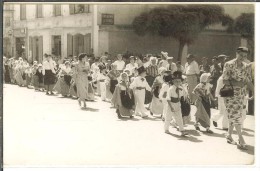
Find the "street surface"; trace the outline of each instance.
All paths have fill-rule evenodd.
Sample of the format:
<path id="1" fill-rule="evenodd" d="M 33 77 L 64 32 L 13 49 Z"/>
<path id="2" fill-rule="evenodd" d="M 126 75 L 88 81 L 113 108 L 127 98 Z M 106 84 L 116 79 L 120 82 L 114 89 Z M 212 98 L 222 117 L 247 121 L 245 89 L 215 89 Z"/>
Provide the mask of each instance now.
<path id="1" fill-rule="evenodd" d="M 190 135 L 187 137 L 181 137 L 179 132 L 174 128 L 169 129 L 173 134 L 165 134 L 163 128 L 163 123 L 158 115 L 154 117 L 150 115 L 146 120 L 139 117 L 132 119 L 118 119 L 114 108 L 112 108 L 110 103 L 101 101 L 99 97 L 96 97 L 96 102 L 87 102 L 88 110 L 82 110 L 78 105 L 77 100 L 66 98 L 59 96 L 48 96 L 41 92 L 35 92 L 34 90 L 6 84 L 4 87 L 4 114 L 3 119 L 4 123 L 3 127 L 4 137 L 4 164 L 6 167 L 13 166 L 49 166 L 53 167 L 64 166 L 101 166 L 122 165 L 126 166 L 141 165 L 145 166 L 164 165 L 223 165 L 252 164 L 254 161 L 255 131 L 255 121 L 254 116 L 247 116 L 243 133 L 244 137 L 249 149 L 246 151 L 239 150 L 235 145 L 231 145 L 226 142 L 225 137 L 226 131 L 221 130 L 221 121 L 218 128 L 211 127 L 215 134 L 207 134 L 202 127 L 202 132 L 197 132 L 191 124 L 186 127 L 187 131 Z M 192 119 L 194 120 L 195 107 L 192 105 Z M 233 140 L 238 140 L 236 134 Z M 214 109 L 212 113 L 218 112 Z"/>

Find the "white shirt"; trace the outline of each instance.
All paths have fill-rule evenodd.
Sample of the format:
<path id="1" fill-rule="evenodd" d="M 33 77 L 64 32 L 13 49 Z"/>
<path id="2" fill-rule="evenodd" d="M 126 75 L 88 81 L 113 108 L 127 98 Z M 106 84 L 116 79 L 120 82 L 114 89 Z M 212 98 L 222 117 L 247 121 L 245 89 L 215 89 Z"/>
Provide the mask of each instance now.
<path id="1" fill-rule="evenodd" d="M 107 76 L 102 73 L 98 73 L 97 79 L 98 81 L 103 80 L 107 81 L 105 80 L 107 80 Z"/>
<path id="2" fill-rule="evenodd" d="M 130 76 L 131 75 L 135 73 L 135 69 L 138 68 L 138 64 L 137 63 L 131 64 L 133 63 L 130 63 L 126 65 L 126 70 L 127 68 L 130 72 Z"/>
<path id="3" fill-rule="evenodd" d="M 124 70 L 125 66 L 125 62 L 122 60 L 120 61 L 118 60 L 113 63 L 117 66 L 117 70 Z"/>
<path id="4" fill-rule="evenodd" d="M 162 86 L 161 90 L 160 88 L 159 99 L 162 100 L 166 100 L 167 94 L 168 89 L 170 88 L 169 84 L 163 83 Z"/>
<path id="5" fill-rule="evenodd" d="M 189 65 L 188 62 L 185 64 L 185 73 L 186 75 L 190 75 L 199 74 L 200 72 L 198 64 L 196 61 L 192 61 Z"/>
<path id="6" fill-rule="evenodd" d="M 43 62 L 43 75 L 45 75 L 45 70 L 52 70 L 53 73 L 55 73 L 55 69 L 54 69 L 56 65 L 55 61 L 52 60 L 48 61 L 47 60 Z"/>
<path id="7" fill-rule="evenodd" d="M 166 67 L 168 71 L 170 69 L 170 65 L 171 65 L 171 71 L 172 73 L 176 71 L 177 71 L 177 67 L 175 63 L 171 63 L 171 64 L 167 64 L 167 67 Z"/>
<path id="8" fill-rule="evenodd" d="M 160 67 L 168 68 L 167 67 L 168 63 L 169 65 L 168 61 L 164 60 L 161 60 L 160 63 Z"/>
<path id="9" fill-rule="evenodd" d="M 152 63 L 149 61 L 145 63 L 142 65 L 146 68 Z"/>
<path id="10" fill-rule="evenodd" d="M 138 88 L 136 87 L 141 87 L 147 89 L 145 90 L 151 91 L 151 88 L 147 82 L 146 79 L 140 76 L 136 77 L 135 78 L 131 84 L 130 83 L 130 88 L 133 89 Z M 142 80 L 143 78 L 143 82 Z"/>
<path id="11" fill-rule="evenodd" d="M 170 102 L 171 98 L 171 97 L 176 98 L 180 98 L 182 95 L 183 97 L 183 90 L 179 90 L 179 97 L 178 95 L 176 92 L 176 88 L 177 88 L 175 85 L 173 85 L 168 89 L 167 94 L 167 98 L 166 96 L 167 101 L 169 100 Z M 181 110 L 181 103 L 179 102 L 175 103 L 171 103 L 171 104 L 173 107 L 175 111 Z M 181 86 L 179 87 L 178 88 L 179 88 L 183 89 L 182 88 Z"/>

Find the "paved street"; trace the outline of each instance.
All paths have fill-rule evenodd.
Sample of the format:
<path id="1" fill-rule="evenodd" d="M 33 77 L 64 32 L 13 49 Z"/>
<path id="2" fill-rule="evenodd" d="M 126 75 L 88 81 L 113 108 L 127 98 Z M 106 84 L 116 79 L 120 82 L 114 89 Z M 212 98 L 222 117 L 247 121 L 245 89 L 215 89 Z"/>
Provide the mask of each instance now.
<path id="1" fill-rule="evenodd" d="M 163 123 L 160 118 L 150 116 L 146 119 L 139 118 L 119 120 L 115 112 L 109 103 L 103 102 L 97 97 L 96 102 L 87 102 L 88 110 L 80 110 L 77 100 L 56 96 L 48 96 L 41 92 L 36 92 L 32 89 L 22 88 L 15 85 L 4 85 L 4 159 L 5 166 L 29 166 L 55 166 L 112 165 L 202 165 L 206 164 L 223 165 L 250 164 L 254 162 L 254 116 L 247 116 L 245 123 L 246 128 L 243 133 L 246 141 L 249 146 L 249 150 L 245 151 L 238 150 L 236 146 L 227 144 L 225 138 L 225 131 L 211 127 L 215 134 L 210 135 L 204 132 L 197 132 L 191 124 L 186 128 L 190 135 L 182 138 L 175 128 L 171 128 L 172 135 L 165 134 L 163 130 Z M 192 108 L 192 117 L 195 112 L 194 105 Z M 237 141 L 237 135 L 233 138 Z"/>

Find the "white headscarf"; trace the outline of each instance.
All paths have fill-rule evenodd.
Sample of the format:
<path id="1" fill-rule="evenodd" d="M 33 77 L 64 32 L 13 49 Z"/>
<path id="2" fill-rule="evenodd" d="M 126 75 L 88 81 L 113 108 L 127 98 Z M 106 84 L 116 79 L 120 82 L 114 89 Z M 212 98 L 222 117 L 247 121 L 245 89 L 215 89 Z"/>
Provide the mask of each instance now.
<path id="1" fill-rule="evenodd" d="M 210 73 L 203 73 L 200 77 L 200 82 L 203 83 L 207 82 L 207 81 L 211 75 Z"/>

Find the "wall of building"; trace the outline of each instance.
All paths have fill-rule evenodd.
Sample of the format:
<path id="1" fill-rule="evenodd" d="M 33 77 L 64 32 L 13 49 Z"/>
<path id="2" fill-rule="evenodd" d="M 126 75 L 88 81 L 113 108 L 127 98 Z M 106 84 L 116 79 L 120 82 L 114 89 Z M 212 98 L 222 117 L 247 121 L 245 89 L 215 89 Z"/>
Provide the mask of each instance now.
<path id="1" fill-rule="evenodd" d="M 108 51 L 113 57 L 118 53 L 124 53 L 127 51 L 134 53 L 148 54 L 149 53 L 154 54 L 158 54 L 162 51 L 168 52 L 169 56 L 173 56 L 176 62 L 178 53 L 178 48 L 179 44 L 175 39 L 167 37 L 166 38 L 154 35 L 147 35 L 143 37 L 137 36 L 132 30 L 129 29 L 125 30 L 111 30 L 101 34 L 104 38 L 108 38 Z M 224 32 L 206 32 L 201 34 L 195 42 L 187 47 L 184 57 L 188 53 L 196 54 L 198 62 L 202 61 L 200 60 L 203 56 L 210 58 L 217 55 L 224 54 L 234 57 L 237 47 L 240 46 L 240 36 L 235 34 L 228 34 Z M 106 41 L 100 41 L 100 53 L 106 51 Z M 181 61 L 185 63 L 185 60 Z"/>

